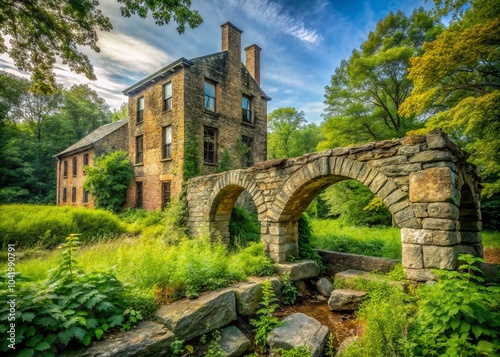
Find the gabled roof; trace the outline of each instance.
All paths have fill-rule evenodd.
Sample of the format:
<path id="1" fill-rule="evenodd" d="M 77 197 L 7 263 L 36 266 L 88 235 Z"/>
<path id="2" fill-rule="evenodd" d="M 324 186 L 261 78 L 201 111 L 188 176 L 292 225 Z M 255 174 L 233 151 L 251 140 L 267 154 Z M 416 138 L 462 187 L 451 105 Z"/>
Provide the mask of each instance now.
<path id="1" fill-rule="evenodd" d="M 122 127 L 128 124 L 128 119 L 124 119 L 119 121 L 104 125 L 98 128 L 85 137 L 63 151 L 55 155 L 56 158 L 70 153 L 84 150 L 93 146 L 94 143 L 103 138 Z"/>

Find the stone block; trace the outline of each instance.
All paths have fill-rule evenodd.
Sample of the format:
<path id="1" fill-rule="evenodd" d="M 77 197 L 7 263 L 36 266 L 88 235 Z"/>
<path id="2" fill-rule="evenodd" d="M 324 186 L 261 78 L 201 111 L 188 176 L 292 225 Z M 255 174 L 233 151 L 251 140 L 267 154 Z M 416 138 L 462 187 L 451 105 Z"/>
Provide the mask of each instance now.
<path id="1" fill-rule="evenodd" d="M 162 306 L 155 314 L 157 320 L 174 333 L 177 338 L 187 340 L 194 338 L 217 328 L 223 327 L 236 319 L 236 303 L 234 291 L 231 289 L 225 289 L 201 295 L 199 299 L 189 301 L 183 300 L 178 301 L 171 304 Z"/>
<path id="2" fill-rule="evenodd" d="M 393 214 L 393 218 L 396 223 L 403 222 L 416 217 L 415 216 L 412 206 L 409 206 L 404 209 L 400 211 Z M 402 226 L 400 227 L 404 227 L 406 226 Z"/>
<path id="3" fill-rule="evenodd" d="M 402 201 L 395 203 L 389 207 L 388 208 L 392 215 L 404 209 L 409 206 L 409 202 L 407 200 L 403 200 L 405 201 Z"/>
<path id="4" fill-rule="evenodd" d="M 409 244 L 419 244 L 417 245 L 432 244 L 433 242 L 432 231 L 427 230 L 423 229 L 418 229 L 402 228 L 401 231 L 402 242 Z"/>
<path id="5" fill-rule="evenodd" d="M 475 232 L 461 231 L 460 234 L 460 238 L 461 243 L 481 243 L 482 241 L 482 237 L 480 232 Z"/>
<path id="6" fill-rule="evenodd" d="M 284 272 L 288 274 L 293 282 L 294 281 L 306 279 L 313 278 L 319 275 L 320 269 L 316 262 L 312 260 L 301 260 L 298 261 L 283 263 L 277 265 L 277 270 L 280 275 Z"/>
<path id="7" fill-rule="evenodd" d="M 384 204 L 388 207 L 389 207 L 395 203 L 400 201 L 408 197 L 407 193 L 404 192 L 400 190 L 397 190 L 395 191 L 387 196 L 387 197 L 383 199 Z"/>
<path id="8" fill-rule="evenodd" d="M 464 244 L 457 246 L 457 253 L 460 254 L 468 254 L 479 257 L 483 257 L 483 248 L 481 244 L 463 245 Z"/>
<path id="9" fill-rule="evenodd" d="M 433 274 L 433 269 L 420 269 L 404 268 L 405 275 L 406 279 L 414 281 L 417 281 L 422 282 L 427 281 L 436 280 L 436 277 L 434 273 Z"/>
<path id="10" fill-rule="evenodd" d="M 369 187 L 372 192 L 376 194 L 382 187 L 387 182 L 387 178 L 383 175 L 379 173 L 378 173 L 370 184 Z"/>
<path id="11" fill-rule="evenodd" d="M 401 228 L 408 228 L 421 229 L 422 227 L 421 220 L 423 219 L 419 218 L 411 218 L 401 222 L 396 221 L 396 224 Z"/>
<path id="12" fill-rule="evenodd" d="M 401 146 L 398 150 L 398 154 L 401 155 L 409 155 L 418 153 L 421 149 L 419 144 L 415 145 L 407 146 Z"/>
<path id="13" fill-rule="evenodd" d="M 426 163 L 442 161 L 451 161 L 453 158 L 452 154 L 447 150 L 428 150 L 416 154 L 409 158 L 409 162 L 413 163 L 418 162 L 422 163 Z"/>
<path id="14" fill-rule="evenodd" d="M 423 166 L 419 163 L 409 163 L 405 164 L 395 165 L 390 165 L 384 166 L 379 169 L 383 174 L 389 177 L 395 177 L 404 176 L 408 175 L 413 172 L 420 171 L 422 167 Z"/>
<path id="15" fill-rule="evenodd" d="M 247 337 L 235 326 L 228 326 L 221 331 L 221 348 L 223 352 L 225 357 L 238 357 L 242 355 L 250 349 L 251 343 Z"/>
<path id="16" fill-rule="evenodd" d="M 444 247 L 446 246 L 434 246 L 423 246 L 423 259 L 425 268 L 429 269 L 440 269 L 453 270 L 457 268 L 458 246 Z"/>
<path id="17" fill-rule="evenodd" d="M 439 202 L 434 203 L 430 203 L 427 209 L 429 217 L 444 218 L 454 219 L 458 219 L 459 213 L 458 207 L 451 203 Z"/>
<path id="18" fill-rule="evenodd" d="M 382 200 L 397 189 L 397 186 L 392 182 L 388 180 L 380 189 L 377 193 L 377 196 Z"/>
<path id="19" fill-rule="evenodd" d="M 458 178 L 456 174 L 451 171 L 451 169 L 444 167 L 436 167 L 416 172 L 410 174 L 409 187 L 409 193 L 410 201 L 415 203 L 434 202 L 450 202 L 456 205 L 458 205 L 460 201 L 460 193 L 457 188 L 458 186 Z"/>
<path id="20" fill-rule="evenodd" d="M 402 264 L 404 268 L 420 269 L 424 267 L 422 245 L 417 244 L 413 244 L 403 243 L 402 246 Z"/>
<path id="21" fill-rule="evenodd" d="M 357 310 L 367 293 L 363 291 L 358 291 L 350 289 L 336 289 L 332 291 L 332 292 L 328 301 L 328 305 L 332 311 L 350 311 Z"/>
<path id="22" fill-rule="evenodd" d="M 412 203 L 413 210 L 415 214 L 416 217 L 420 218 L 424 218 L 429 216 L 427 209 L 428 205 L 427 203 L 414 203 L 413 205 Z"/>
<path id="23" fill-rule="evenodd" d="M 316 287 L 319 293 L 323 295 L 324 296 L 329 297 L 331 294 L 334 288 L 333 284 L 327 278 L 323 277 L 316 282 Z"/>
<path id="24" fill-rule="evenodd" d="M 274 277 L 270 278 L 250 278 L 250 281 L 237 284 L 233 289 L 235 294 L 236 302 L 236 308 L 239 315 L 247 316 L 255 313 L 259 307 L 262 296 L 262 283 L 265 281 L 270 281 L 276 296 L 280 298 L 282 283 L 278 278 Z"/>
<path id="25" fill-rule="evenodd" d="M 459 225 L 458 221 L 452 219 L 434 218 L 423 218 L 422 221 L 422 225 L 424 229 L 437 230 L 444 230 L 453 231 L 458 229 Z"/>
<path id="26" fill-rule="evenodd" d="M 472 221 L 460 220 L 460 229 L 464 231 L 474 231 L 478 232 L 481 231 L 482 227 L 482 222 L 478 221 Z"/>
<path id="27" fill-rule="evenodd" d="M 437 132 L 432 132 L 427 135 L 426 138 L 427 145 L 429 149 L 439 149 L 447 147 L 447 142 L 446 137 L 445 137 L 443 132 L 439 131 L 435 131 Z"/>
<path id="28" fill-rule="evenodd" d="M 432 232 L 432 242 L 434 245 L 445 246 L 451 246 L 460 243 L 461 237 L 460 238 L 460 233 L 457 231 L 443 231 L 435 230 L 430 232 Z"/>
<path id="29" fill-rule="evenodd" d="M 277 349 L 283 349 L 287 350 L 302 346 L 309 348 L 312 357 L 317 357 L 321 356 L 325 347 L 326 341 L 330 330 L 325 326 L 321 325 L 318 321 L 313 318 L 301 313 L 295 313 L 288 316 L 275 328 L 271 331 L 267 339 L 267 343 L 270 346 L 271 352 Z"/>

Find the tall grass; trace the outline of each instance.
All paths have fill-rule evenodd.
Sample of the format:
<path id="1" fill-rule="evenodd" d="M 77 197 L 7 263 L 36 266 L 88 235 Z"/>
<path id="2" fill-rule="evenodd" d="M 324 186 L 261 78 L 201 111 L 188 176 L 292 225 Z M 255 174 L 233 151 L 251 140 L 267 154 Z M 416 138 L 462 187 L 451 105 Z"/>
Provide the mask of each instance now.
<path id="1" fill-rule="evenodd" d="M 314 248 L 349 253 L 390 258 L 395 259 L 401 259 L 402 245 L 401 247 L 400 229 L 392 227 L 357 227 L 344 225 L 337 220 L 331 220 L 311 219 L 313 234 L 311 240 L 311 244 Z"/>

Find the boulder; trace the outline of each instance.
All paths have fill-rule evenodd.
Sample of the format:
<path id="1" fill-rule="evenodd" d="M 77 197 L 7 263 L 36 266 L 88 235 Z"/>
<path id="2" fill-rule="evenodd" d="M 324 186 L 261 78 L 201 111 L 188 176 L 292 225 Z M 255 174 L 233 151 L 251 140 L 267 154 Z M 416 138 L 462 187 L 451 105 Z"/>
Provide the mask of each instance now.
<path id="1" fill-rule="evenodd" d="M 228 326 L 221 331 L 221 347 L 224 353 L 224 357 L 238 357 L 242 355 L 251 348 L 251 343 L 247 337 L 235 326 Z"/>
<path id="2" fill-rule="evenodd" d="M 315 319 L 301 313 L 296 313 L 286 317 L 278 326 L 271 331 L 267 339 L 267 342 L 270 347 L 271 351 L 278 349 L 284 349 L 286 350 L 301 346 L 305 346 L 310 349 L 311 355 L 313 357 L 318 357 L 322 354 L 325 347 L 329 331 L 327 327 L 322 325 Z"/>
<path id="3" fill-rule="evenodd" d="M 299 261 L 289 262 L 278 264 L 277 267 L 278 274 L 280 275 L 284 272 L 290 276 L 291 281 L 295 281 L 317 277 L 320 273 L 320 269 L 318 265 L 315 261 L 311 260 L 301 260 Z"/>
<path id="4" fill-rule="evenodd" d="M 262 282 L 269 280 L 278 299 L 280 298 L 282 283 L 277 277 L 273 277 L 271 278 L 250 278 L 248 282 L 244 282 L 240 283 L 233 288 L 235 294 L 237 313 L 240 315 L 247 316 L 253 314 L 258 310 L 260 302 L 262 298 Z"/>
<path id="5" fill-rule="evenodd" d="M 334 288 L 333 284 L 326 278 L 324 277 L 322 278 L 320 278 L 316 283 L 316 287 L 319 293 L 327 297 L 329 297 L 331 294 Z"/>
<path id="6" fill-rule="evenodd" d="M 162 306 L 156 313 L 157 320 L 173 332 L 178 339 L 188 340 L 204 334 L 210 331 L 226 325 L 237 318 L 235 295 L 233 289 L 224 289 L 205 294 L 194 300 L 181 300 L 168 305 Z"/>
<path id="7" fill-rule="evenodd" d="M 350 289 L 337 289 L 332 291 L 331 295 L 328 301 L 328 305 L 332 311 L 348 311 L 357 310 L 367 292 L 358 291 Z"/>
<path id="8" fill-rule="evenodd" d="M 155 322 L 149 321 L 145 321 L 132 328 L 131 330 L 118 333 L 115 338 L 102 341 L 95 343 L 90 347 L 78 353 L 77 356 L 92 357 L 117 357 L 132 356 L 136 357 L 149 356 L 164 356 L 169 355 L 170 346 L 174 340 L 174 334 L 164 326 Z"/>
<path id="9" fill-rule="evenodd" d="M 347 337 L 344 341 L 342 341 L 338 348 L 335 356 L 338 357 L 340 357 L 345 350 L 352 344 L 358 340 L 359 340 L 359 337 L 357 336 Z"/>

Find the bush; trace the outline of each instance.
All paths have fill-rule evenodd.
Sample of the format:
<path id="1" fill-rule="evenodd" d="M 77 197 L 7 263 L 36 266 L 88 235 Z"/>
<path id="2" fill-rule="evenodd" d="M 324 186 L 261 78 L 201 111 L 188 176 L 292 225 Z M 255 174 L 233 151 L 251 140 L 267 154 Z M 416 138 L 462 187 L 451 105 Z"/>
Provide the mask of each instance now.
<path id="1" fill-rule="evenodd" d="M 325 270 L 326 269 L 324 265 L 321 257 L 312 246 L 311 242 L 313 235 L 313 230 L 311 222 L 306 214 L 302 214 L 299 220 L 298 225 L 298 237 L 299 259 L 312 259 L 319 265 L 321 274 L 324 274 Z"/>
<path id="2" fill-rule="evenodd" d="M 258 242 L 260 239 L 260 222 L 258 221 L 257 214 L 253 214 L 247 211 L 246 209 L 235 206 L 232 211 L 229 224 L 230 240 L 230 248 L 246 247 L 251 242 Z"/>
<path id="3" fill-rule="evenodd" d="M 114 236 L 127 232 L 127 226 L 118 217 L 107 211 L 79 208 L 48 206 L 13 205 L 0 206 L 0 243 L 3 249 L 10 243 L 15 243 L 17 249 L 24 249 L 37 247 L 52 248 L 63 242 L 70 233 L 81 233 L 81 241 L 87 242 L 94 238 L 105 236 Z"/>

